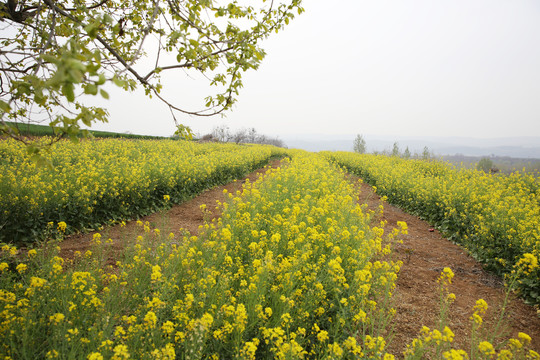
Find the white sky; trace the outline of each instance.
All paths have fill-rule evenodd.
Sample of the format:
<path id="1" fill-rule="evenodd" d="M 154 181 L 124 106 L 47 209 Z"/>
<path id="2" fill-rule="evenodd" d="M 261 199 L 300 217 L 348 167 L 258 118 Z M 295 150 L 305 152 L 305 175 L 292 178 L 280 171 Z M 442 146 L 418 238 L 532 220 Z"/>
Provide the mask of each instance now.
<path id="1" fill-rule="evenodd" d="M 282 136 L 293 134 L 373 134 L 391 136 L 455 136 L 480 137 L 540 136 L 540 1 L 536 0 L 370 0 L 304 0 L 305 13 L 295 19 L 284 31 L 274 35 L 262 45 L 268 53 L 259 70 L 244 74 L 244 85 L 235 108 L 225 117 L 204 118 L 179 116 L 179 120 L 203 135 L 217 125 L 226 124 L 231 128 L 255 127 L 259 133 Z M 94 127 L 98 129 L 157 135 L 171 135 L 175 129 L 168 109 L 157 100 L 150 100 L 141 94 L 114 91 L 106 105 L 111 115 L 109 124 Z M 164 89 L 170 98 L 174 96 L 189 109 L 199 110 L 193 95 L 199 91 L 201 98 L 208 94 L 201 81 L 178 76 L 168 78 Z"/>

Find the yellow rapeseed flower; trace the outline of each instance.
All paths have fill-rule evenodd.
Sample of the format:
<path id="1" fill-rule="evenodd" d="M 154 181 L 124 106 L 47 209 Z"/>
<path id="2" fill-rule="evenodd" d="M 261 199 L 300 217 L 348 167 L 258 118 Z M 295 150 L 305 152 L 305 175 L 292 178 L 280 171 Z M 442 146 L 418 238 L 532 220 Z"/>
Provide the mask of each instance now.
<path id="1" fill-rule="evenodd" d="M 27 270 L 28 266 L 26 264 L 20 263 L 22 264 L 18 264 L 16 268 L 17 272 L 20 272 L 18 273 L 22 274 Z"/>
<path id="2" fill-rule="evenodd" d="M 483 341 L 479 343 L 478 348 L 481 353 L 485 355 L 490 356 L 495 354 L 495 350 L 490 342 L 486 341 Z"/>
<path id="3" fill-rule="evenodd" d="M 57 228 L 60 232 L 64 233 L 66 230 L 67 226 L 66 222 L 64 222 L 62 221 L 58 223 Z"/>
<path id="4" fill-rule="evenodd" d="M 93 352 L 88 355 L 87 360 L 102 360 L 104 359 L 100 352 Z"/>
<path id="5" fill-rule="evenodd" d="M 49 321 L 54 324 L 57 325 L 62 322 L 65 318 L 65 316 L 61 313 L 57 313 L 53 315 L 52 314 L 49 318 Z"/>

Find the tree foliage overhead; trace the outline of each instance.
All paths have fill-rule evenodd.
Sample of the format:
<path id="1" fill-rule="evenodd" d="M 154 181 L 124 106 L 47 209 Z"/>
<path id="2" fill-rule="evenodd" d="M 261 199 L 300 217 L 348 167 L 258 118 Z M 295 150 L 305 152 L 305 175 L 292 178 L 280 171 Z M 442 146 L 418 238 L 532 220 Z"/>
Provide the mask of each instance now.
<path id="1" fill-rule="evenodd" d="M 246 5 L 233 1 L 193 0 L 145 0 L 135 1 L 113 0 L 0 0 L 0 109 L 1 117 L 0 132 L 18 138 L 17 129 L 7 125 L 6 120 L 18 123 L 48 121 L 59 136 L 78 134 L 81 124 L 90 126 L 97 121 L 106 122 L 108 114 L 105 109 L 85 106 L 79 97 L 82 94 L 109 96 L 102 86 L 113 83 L 127 90 L 142 86 L 147 95 L 159 97 L 170 109 L 173 115 L 177 112 L 193 115 L 208 116 L 218 114 L 231 108 L 242 85 L 242 73 L 250 69 L 257 69 L 266 52 L 260 48 L 261 40 L 283 28 L 298 13 L 302 13 L 301 0 L 277 1 L 263 0 L 245 1 Z M 168 72 L 189 69 L 203 73 L 211 85 L 217 86 L 215 93 L 205 99 L 206 109 L 190 109 L 188 104 L 178 104 L 161 92 L 162 86 L 160 81 Z"/>

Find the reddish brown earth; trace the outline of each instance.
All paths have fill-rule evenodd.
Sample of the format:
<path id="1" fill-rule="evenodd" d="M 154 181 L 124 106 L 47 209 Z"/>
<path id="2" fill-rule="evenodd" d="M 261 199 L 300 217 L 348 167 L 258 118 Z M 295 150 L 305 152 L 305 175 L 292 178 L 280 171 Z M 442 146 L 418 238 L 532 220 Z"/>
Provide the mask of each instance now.
<path id="1" fill-rule="evenodd" d="M 382 218 L 376 219 L 387 221 L 385 232 L 397 226 L 397 221 L 405 221 L 408 225 L 408 234 L 403 236 L 403 244 L 396 244 L 395 254 L 403 263 L 398 279 L 397 286 L 394 296 L 397 313 L 394 322 L 395 337 L 390 346 L 391 353 L 400 353 L 418 334 L 423 325 L 434 328 L 439 320 L 439 290 L 437 280 L 445 266 L 451 268 L 455 275 L 449 290 L 457 296 L 450 309 L 449 326 L 455 334 L 455 345 L 466 350 L 470 347 L 470 336 L 471 324 L 470 320 L 476 300 L 483 299 L 489 304 L 488 313 L 484 319 L 486 328 L 493 326 L 498 316 L 505 297 L 505 289 L 501 279 L 483 270 L 482 266 L 468 254 L 465 249 L 443 238 L 437 230 L 429 231 L 432 227 L 426 222 L 413 215 L 408 214 L 396 207 L 384 202 L 384 210 Z M 540 314 L 533 308 L 514 296 L 510 296 L 510 300 L 502 326 L 507 340 L 509 336 L 517 337 L 518 332 L 526 332 L 532 339 L 531 347 L 538 352 L 540 348 Z M 381 201 L 368 184 L 362 184 L 360 192 L 360 200 L 368 204 L 368 208 L 376 210 Z"/>
<path id="2" fill-rule="evenodd" d="M 253 182 L 270 168 L 277 168 L 280 164 L 279 160 L 275 160 L 265 167 L 251 173 L 242 179 L 235 181 L 223 186 L 218 186 L 203 192 L 194 198 L 179 205 L 174 205 L 170 209 L 147 216 L 140 219 L 143 223 L 148 222 L 151 229 L 159 229 L 162 234 L 166 234 L 173 233 L 182 235 L 186 230 L 193 235 L 198 235 L 199 227 L 205 223 L 205 217 L 214 218 L 219 216 L 219 212 L 216 208 L 217 202 L 221 202 L 225 201 L 224 189 L 231 194 L 242 189 L 242 184 L 246 181 Z M 110 245 L 116 251 L 122 251 L 128 241 L 133 241 L 141 232 L 141 227 L 137 225 L 137 221 L 129 221 L 123 226 L 118 225 L 105 228 L 100 233 L 102 236 L 102 240 L 112 239 L 113 243 Z M 80 234 L 68 237 L 60 244 L 62 257 L 71 258 L 76 251 L 83 252 L 91 247 L 90 244 L 95 232 Z M 211 215 L 204 215 L 200 205 L 206 205 L 207 211 L 211 211 Z M 113 257 L 109 261 L 114 262 Z"/>
<path id="3" fill-rule="evenodd" d="M 505 290 L 500 279 L 484 271 L 481 265 L 468 255 L 464 249 L 443 238 L 438 231 L 429 232 L 431 226 L 426 222 L 383 201 L 384 214 L 374 221 L 386 220 L 387 224 L 384 230 L 389 231 L 396 226 L 397 221 L 405 221 L 408 225 L 408 235 L 402 236 L 403 244 L 397 244 L 394 256 L 403 262 L 394 296 L 397 313 L 393 322 L 394 330 L 394 337 L 389 346 L 389 352 L 399 355 L 404 349 L 418 334 L 423 325 L 433 328 L 437 324 L 439 317 L 439 296 L 437 279 L 444 267 L 450 267 L 456 275 L 449 290 L 456 294 L 456 300 L 450 309 L 449 324 L 456 336 L 455 342 L 460 348 L 467 349 L 470 332 L 470 317 L 477 299 L 483 298 L 491 308 L 485 318 L 487 326 L 492 325 L 504 300 Z M 267 168 L 252 173 L 242 180 L 208 190 L 196 197 L 182 204 L 174 206 L 169 210 L 154 214 L 141 219 L 166 235 L 170 232 L 179 233 L 181 229 L 186 229 L 192 234 L 197 234 L 199 226 L 204 224 L 205 220 L 200 206 L 204 204 L 212 211 L 212 217 L 220 216 L 215 207 L 217 201 L 224 201 L 223 189 L 233 192 L 241 189 L 242 182 L 246 180 L 252 181 L 265 172 Z M 511 296 L 504 323 L 507 336 L 517 337 L 517 332 L 525 332 L 531 336 L 533 349 L 540 352 L 540 316 L 534 308 L 525 304 L 521 300 Z M 103 239 L 113 239 L 113 251 L 108 263 L 114 263 L 115 253 L 121 252 L 127 241 L 136 237 L 141 231 L 135 220 L 123 226 L 108 227 L 101 232 Z M 89 248 L 93 233 L 71 236 L 61 244 L 61 254 L 70 259 L 75 251 L 84 251 Z M 369 185 L 361 184 L 359 200 L 368 204 L 368 208 L 376 209 L 382 202 Z M 280 165 L 276 160 L 269 166 L 274 168 Z M 355 182 L 358 178 L 351 177 Z"/>

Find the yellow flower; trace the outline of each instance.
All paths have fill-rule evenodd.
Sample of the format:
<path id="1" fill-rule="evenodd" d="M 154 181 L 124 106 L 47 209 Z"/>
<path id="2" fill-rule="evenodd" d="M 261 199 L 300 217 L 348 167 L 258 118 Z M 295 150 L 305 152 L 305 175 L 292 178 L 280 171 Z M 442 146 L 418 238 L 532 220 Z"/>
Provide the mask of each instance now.
<path id="1" fill-rule="evenodd" d="M 241 352 L 245 359 L 255 360 L 255 354 L 257 350 L 257 348 L 260 342 L 259 339 L 255 338 L 254 337 L 253 341 L 247 342 L 245 343 L 243 348 Z"/>
<path id="2" fill-rule="evenodd" d="M 456 350 L 452 349 L 449 351 L 447 351 L 443 353 L 443 358 L 446 360 L 465 360 L 469 359 L 469 358 L 466 352 L 462 350 Z"/>
<path id="3" fill-rule="evenodd" d="M 62 222 L 59 222 L 57 227 L 59 231 L 63 233 L 64 232 L 66 231 L 67 225 L 65 222 L 61 221 Z"/>
<path id="4" fill-rule="evenodd" d="M 88 355 L 87 360 L 102 360 L 104 359 L 100 352 L 93 352 L 92 353 Z"/>
<path id="5" fill-rule="evenodd" d="M 328 347 L 329 347 L 329 351 L 337 357 L 341 357 L 343 354 L 343 350 L 336 341 L 332 344 L 329 344 Z M 390 359 L 386 359 L 386 357 L 385 356 L 385 360 L 392 360 Z"/>
<path id="6" fill-rule="evenodd" d="M 445 267 L 438 280 L 439 283 L 444 283 L 451 284 L 454 276 L 454 274 L 450 268 L 449 267 Z"/>
<path id="7" fill-rule="evenodd" d="M 144 322 L 148 329 L 149 327 L 150 329 L 155 327 L 157 322 L 157 318 L 156 314 L 152 311 L 150 311 L 145 315 L 144 320 Z"/>
<path id="8" fill-rule="evenodd" d="M 155 349 L 152 353 L 152 358 L 158 360 L 174 360 L 176 359 L 176 355 L 175 350 L 173 345 L 169 343 L 164 348 L 160 349 Z"/>
<path id="9" fill-rule="evenodd" d="M 500 351 L 497 357 L 498 360 L 512 360 L 514 357 L 511 351 L 507 349 L 504 349 Z"/>
<path id="10" fill-rule="evenodd" d="M 57 313 L 49 317 L 49 321 L 54 324 L 57 325 L 62 322 L 65 318 L 65 316 L 61 313 Z"/>
<path id="11" fill-rule="evenodd" d="M 492 344 L 487 341 L 482 341 L 478 346 L 479 351 L 483 354 L 486 355 L 493 355 L 495 354 L 495 350 L 492 345 Z"/>
<path id="12" fill-rule="evenodd" d="M 27 266 L 28 265 L 20 263 L 22 264 L 17 265 L 16 270 L 21 274 L 22 274 L 27 270 Z"/>
<path id="13" fill-rule="evenodd" d="M 474 313 L 471 317 L 470 319 L 474 321 L 475 324 L 480 325 L 483 323 L 483 320 L 481 316 L 476 313 Z"/>
<path id="14" fill-rule="evenodd" d="M 538 266 L 538 259 L 533 254 L 529 253 L 525 253 L 522 257 L 516 264 L 516 268 L 523 268 L 524 272 L 527 274 L 533 272 Z"/>
<path id="15" fill-rule="evenodd" d="M 47 352 L 46 357 L 48 359 L 53 359 L 58 357 L 59 355 L 58 351 L 54 350 L 51 350 Z"/>
<path id="16" fill-rule="evenodd" d="M 9 269 L 9 265 L 5 262 L 1 262 L 0 265 L 0 272 L 4 272 L 5 270 Z"/>
<path id="17" fill-rule="evenodd" d="M 449 327 L 445 326 L 444 330 L 443 331 L 444 335 L 443 337 L 443 341 L 448 342 L 453 342 L 455 335 Z"/>
<path id="18" fill-rule="evenodd" d="M 321 330 L 317 335 L 318 340 L 321 342 L 323 342 L 329 339 L 328 332 L 324 330 Z"/>
<path id="19" fill-rule="evenodd" d="M 100 233 L 96 233 L 93 235 L 92 242 L 94 244 L 99 245 L 101 244 L 101 240 L 102 236 Z"/>
<path id="20" fill-rule="evenodd" d="M 510 339 L 508 343 L 510 347 L 510 348 L 515 349 L 520 349 L 524 346 L 523 345 L 518 339 Z"/>
<path id="21" fill-rule="evenodd" d="M 151 280 L 153 282 L 157 281 L 162 277 L 161 268 L 159 265 L 156 265 L 152 267 Z"/>
<path id="22" fill-rule="evenodd" d="M 112 358 L 112 360 L 122 360 L 127 359 L 131 356 L 130 355 L 128 351 L 128 347 L 125 345 L 117 345 L 113 350 L 114 354 Z"/>
<path id="23" fill-rule="evenodd" d="M 408 226 L 406 222 L 402 221 L 398 221 L 397 223 L 398 227 L 400 227 L 402 233 L 406 235 L 408 232 Z"/>
<path id="24" fill-rule="evenodd" d="M 28 296 L 34 294 L 35 290 L 36 289 L 44 287 L 47 282 L 47 280 L 37 277 L 31 277 L 30 281 L 30 285 L 27 289 L 25 293 Z"/>
<path id="25" fill-rule="evenodd" d="M 528 334 L 521 332 L 518 333 L 518 338 L 525 344 L 530 344 L 532 339 L 531 338 Z"/>
<path id="26" fill-rule="evenodd" d="M 6 302 L 7 303 L 11 303 L 15 302 L 16 298 L 16 295 L 13 293 L 0 289 L 0 301 Z"/>
<path id="27" fill-rule="evenodd" d="M 124 328 L 121 326 L 116 326 L 114 333 L 115 338 L 116 337 L 120 337 L 126 334 Z"/>
<path id="28" fill-rule="evenodd" d="M 484 314 L 487 309 L 488 309 L 488 305 L 485 300 L 481 299 L 480 299 L 476 301 L 476 305 L 474 306 L 474 310 L 478 313 Z"/>
<path id="29" fill-rule="evenodd" d="M 163 323 L 162 328 L 163 332 L 168 335 L 172 334 L 174 331 L 174 324 L 170 321 L 165 321 L 167 322 Z"/>

